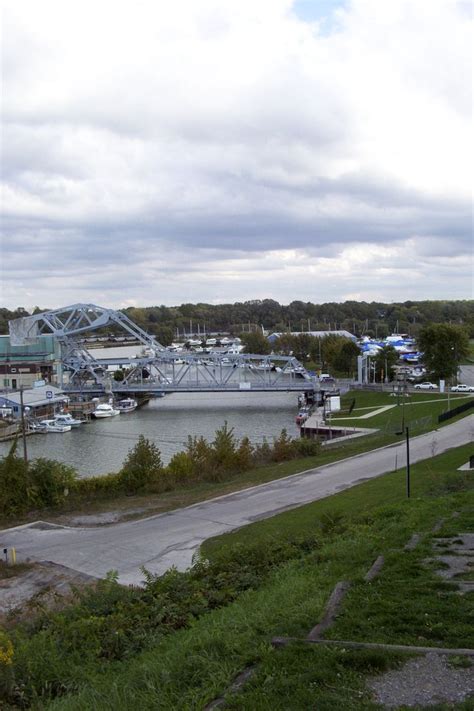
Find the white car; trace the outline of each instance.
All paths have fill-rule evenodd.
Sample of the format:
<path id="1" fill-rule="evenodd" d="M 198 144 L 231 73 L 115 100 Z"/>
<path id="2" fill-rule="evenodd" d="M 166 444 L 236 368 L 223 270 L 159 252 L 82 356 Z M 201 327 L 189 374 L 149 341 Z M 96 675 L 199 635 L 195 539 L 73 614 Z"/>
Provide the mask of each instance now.
<path id="1" fill-rule="evenodd" d="M 469 386 L 466 384 L 459 384 L 452 387 L 451 388 L 451 392 L 474 392 L 474 386 Z"/>
<path id="2" fill-rule="evenodd" d="M 415 385 L 415 389 L 431 390 L 439 388 L 437 387 L 439 386 L 435 384 L 430 382 L 423 382 Z"/>

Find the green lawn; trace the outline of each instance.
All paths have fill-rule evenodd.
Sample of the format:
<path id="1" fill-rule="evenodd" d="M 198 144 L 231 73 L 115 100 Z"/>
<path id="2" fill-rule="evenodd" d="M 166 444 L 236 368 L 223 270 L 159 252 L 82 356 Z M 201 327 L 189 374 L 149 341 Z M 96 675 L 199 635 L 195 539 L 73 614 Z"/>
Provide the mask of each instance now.
<path id="1" fill-rule="evenodd" d="M 404 472 L 388 474 L 336 495 L 209 541 L 204 547 L 205 553 L 215 557 L 219 547 L 237 546 L 236 551 L 244 551 L 248 543 L 265 545 L 266 540 L 285 540 L 308 535 L 317 536 L 312 549 L 278 568 L 258 588 L 244 592 L 233 604 L 197 619 L 191 627 L 157 641 L 154 647 L 127 660 L 86 675 L 80 693 L 55 700 L 47 708 L 75 711 L 127 711 L 132 708 L 181 710 L 200 709 L 227 689 L 236 674 L 252 663 L 258 670 L 241 692 L 228 694 L 225 708 L 249 710 L 352 709 L 363 711 L 381 708 L 373 703 L 365 685 L 366 676 L 400 664 L 404 658 L 390 653 L 306 646 L 298 642 L 278 651 L 269 645 L 273 635 L 305 636 L 321 616 L 333 586 L 343 578 L 354 584 L 330 635 L 369 641 L 422 643 L 427 646 L 474 646 L 472 597 L 453 595 L 450 585 L 439 580 L 431 567 L 422 564 L 429 552 L 432 526 L 442 518 L 447 525 L 436 536 L 473 530 L 473 473 L 456 471 L 472 452 L 470 444 L 412 467 L 413 499 L 405 499 Z M 364 583 L 363 576 L 378 555 L 384 553 L 387 564 L 373 584 Z M 420 547 L 408 553 L 402 550 L 414 531 L 422 534 Z M 472 708 L 461 704 L 450 708 Z"/>
<path id="2" fill-rule="evenodd" d="M 429 391 L 418 393 L 413 393 L 408 397 L 400 397 L 397 405 L 398 399 L 387 393 L 359 391 L 347 394 L 342 399 L 342 407 L 347 409 L 349 403 L 355 398 L 356 403 L 351 413 L 344 416 L 344 412 L 336 414 L 332 417 L 333 423 L 340 423 L 348 426 L 376 428 L 387 434 L 392 434 L 401 428 L 402 422 L 411 429 L 414 435 L 438 427 L 438 416 L 446 411 L 472 399 L 473 395 L 438 394 Z M 361 418 L 361 415 L 366 415 L 384 406 L 390 406 L 390 409 L 368 418 Z"/>

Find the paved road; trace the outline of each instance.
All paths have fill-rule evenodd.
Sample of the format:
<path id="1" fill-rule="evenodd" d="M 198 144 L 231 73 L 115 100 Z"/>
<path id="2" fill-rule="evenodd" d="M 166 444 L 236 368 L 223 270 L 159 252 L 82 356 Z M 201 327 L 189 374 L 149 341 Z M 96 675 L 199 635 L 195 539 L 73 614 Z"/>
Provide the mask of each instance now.
<path id="1" fill-rule="evenodd" d="M 327 496 L 352 486 L 358 482 L 394 470 L 396 458 L 399 467 L 405 466 L 405 443 L 397 444 L 245 490 L 171 512 L 135 521 L 91 528 L 72 528 L 36 523 L 0 531 L 0 547 L 15 547 L 20 560 L 29 557 L 33 559 L 53 561 L 90 575 L 102 577 L 110 570 L 117 570 L 122 583 L 139 583 L 143 578 L 140 568 L 144 566 L 153 573 L 161 573 L 173 565 L 182 570 L 190 565 L 194 554 L 204 540 L 278 513 Z M 455 447 L 473 441 L 474 429 L 474 414 L 439 430 L 411 439 L 410 446 L 411 461 L 416 462 Z"/>

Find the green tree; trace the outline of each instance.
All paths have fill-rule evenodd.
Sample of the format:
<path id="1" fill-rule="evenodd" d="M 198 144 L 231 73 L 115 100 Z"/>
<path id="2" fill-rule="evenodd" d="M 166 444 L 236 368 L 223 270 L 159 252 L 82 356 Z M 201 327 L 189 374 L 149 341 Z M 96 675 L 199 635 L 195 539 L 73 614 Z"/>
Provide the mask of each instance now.
<path id="1" fill-rule="evenodd" d="M 295 336 L 290 333 L 283 333 L 274 343 L 274 351 L 288 356 L 293 354 L 296 347 L 296 340 Z"/>
<path id="2" fill-rule="evenodd" d="M 321 366 L 323 370 L 330 368 L 335 368 L 343 345 L 345 340 L 339 336 L 330 335 L 323 338 L 321 342 Z"/>
<path id="3" fill-rule="evenodd" d="M 257 332 L 245 333 L 241 333 L 239 337 L 240 337 L 242 343 L 245 347 L 245 353 L 266 355 L 271 352 L 271 346 L 267 338 L 261 332 L 255 331 Z"/>
<path id="4" fill-rule="evenodd" d="M 155 444 L 151 442 L 141 434 L 137 443 L 129 452 L 120 473 L 120 477 L 123 484 L 128 492 L 133 493 L 142 488 L 160 476 L 163 470 L 161 457 L 161 453 Z"/>
<path id="5" fill-rule="evenodd" d="M 375 367 L 376 379 L 381 381 L 387 378 L 389 381 L 393 380 L 394 371 L 393 368 L 398 360 L 398 354 L 393 346 L 389 345 L 382 347 L 375 357 Z"/>
<path id="6" fill-rule="evenodd" d="M 350 339 L 346 338 L 340 338 L 341 343 L 338 344 L 339 350 L 334 354 L 333 361 L 333 367 L 338 371 L 352 375 L 357 368 L 357 358 L 360 354 L 360 350 L 356 343 Z"/>
<path id="7" fill-rule="evenodd" d="M 428 325 L 421 329 L 418 343 L 420 350 L 423 354 L 423 363 L 434 379 L 456 379 L 460 362 L 469 355 L 469 338 L 467 330 L 461 326 L 437 323 Z"/>
<path id="8" fill-rule="evenodd" d="M 294 343 L 293 354 L 298 360 L 302 362 L 306 362 L 310 356 L 312 345 L 313 340 L 316 340 L 311 336 L 305 333 L 301 333 L 294 336 Z"/>

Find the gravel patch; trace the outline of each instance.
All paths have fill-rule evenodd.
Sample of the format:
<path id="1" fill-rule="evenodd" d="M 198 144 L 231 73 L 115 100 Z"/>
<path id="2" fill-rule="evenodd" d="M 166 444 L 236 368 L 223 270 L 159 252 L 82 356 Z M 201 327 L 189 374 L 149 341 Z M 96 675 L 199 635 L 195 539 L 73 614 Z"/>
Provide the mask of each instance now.
<path id="1" fill-rule="evenodd" d="M 126 510 L 110 511 L 93 514 L 87 514 L 71 517 L 67 519 L 67 525 L 74 527 L 82 527 L 108 525 L 116 523 L 131 515 L 146 513 L 149 509 L 145 508 L 135 508 Z"/>
<path id="2" fill-rule="evenodd" d="M 93 577 L 50 562 L 45 561 L 40 563 L 35 563 L 33 567 L 13 577 L 0 580 L 0 619 L 6 614 L 25 605 L 38 595 L 49 596 L 53 599 L 57 595 L 65 595 L 69 593 L 72 586 L 80 586 L 97 580 Z"/>
<path id="3" fill-rule="evenodd" d="M 474 665 L 467 668 L 454 668 L 448 664 L 448 657 L 436 654 L 429 654 L 409 661 L 403 667 L 369 679 L 368 686 L 373 692 L 375 700 L 389 709 L 396 709 L 404 706 L 408 707 L 433 705 L 443 703 L 455 703 L 463 701 L 474 695 Z"/>

